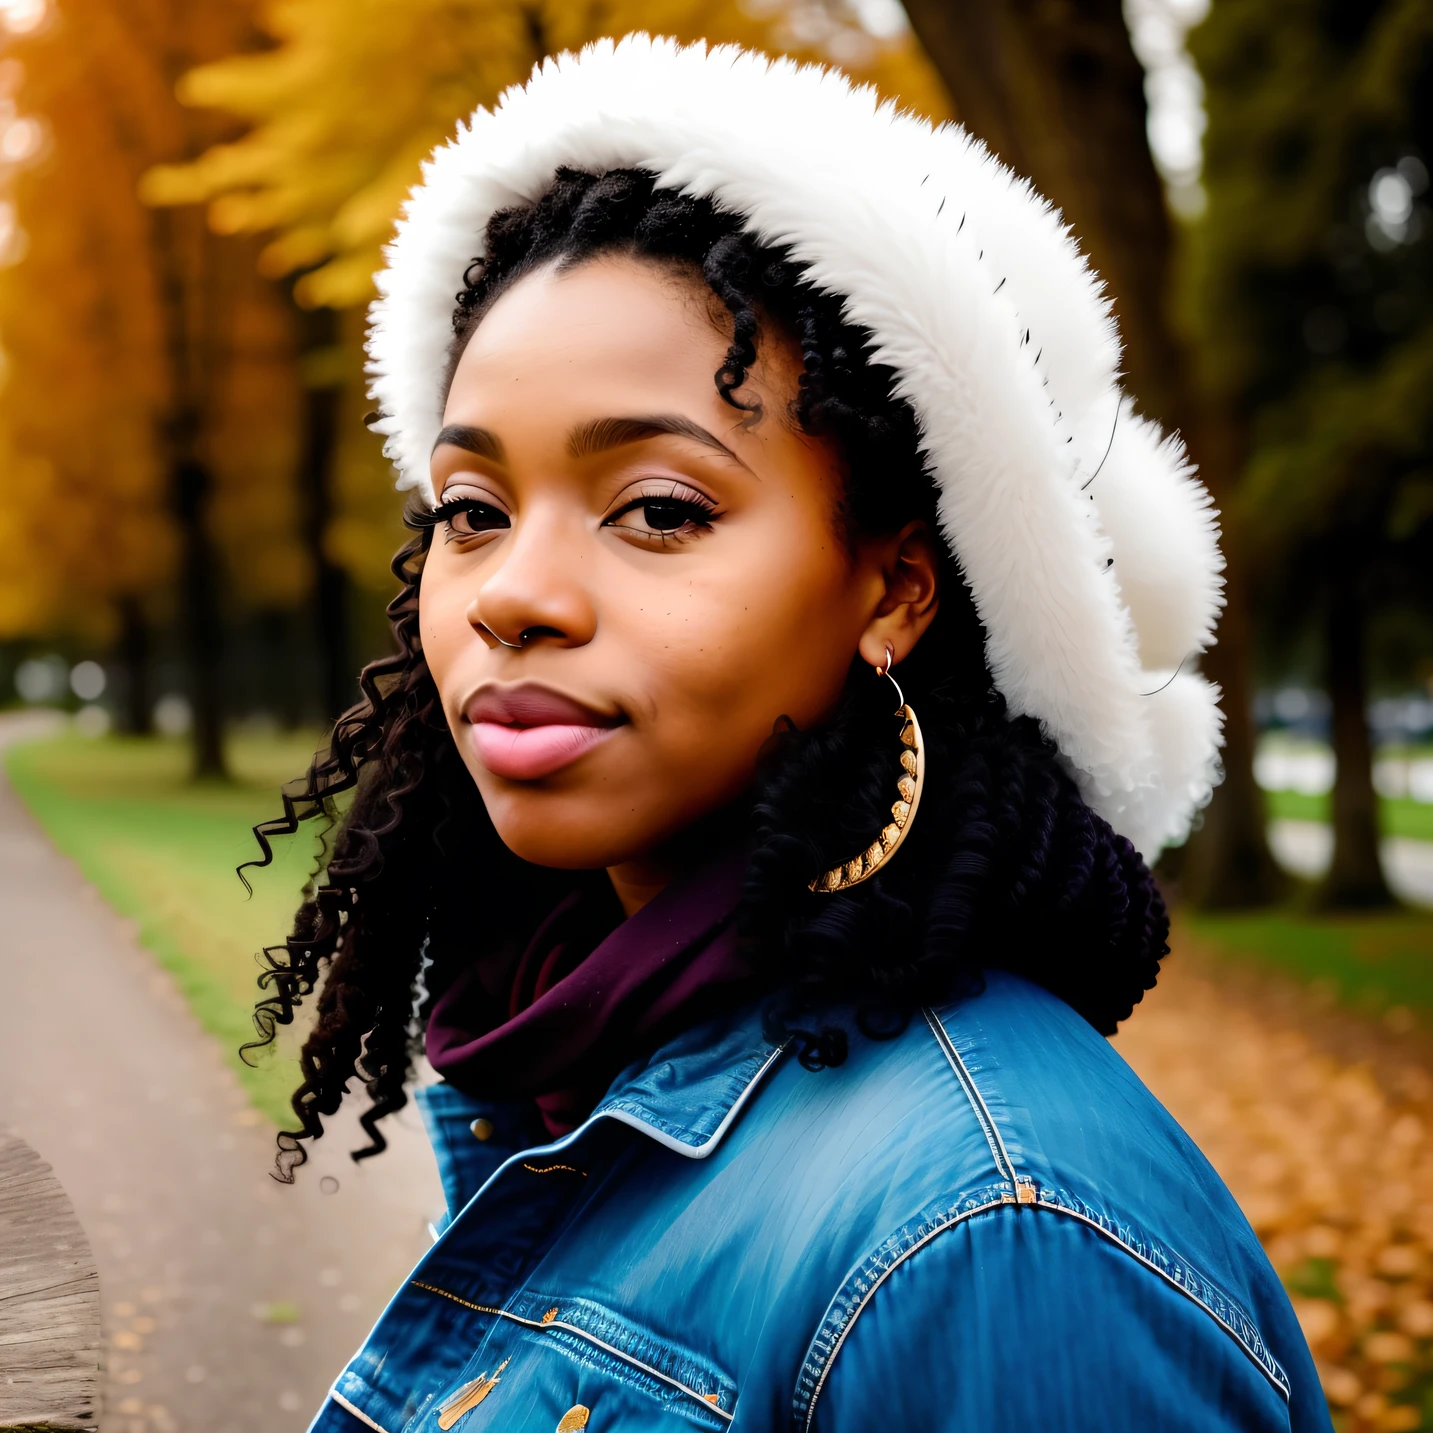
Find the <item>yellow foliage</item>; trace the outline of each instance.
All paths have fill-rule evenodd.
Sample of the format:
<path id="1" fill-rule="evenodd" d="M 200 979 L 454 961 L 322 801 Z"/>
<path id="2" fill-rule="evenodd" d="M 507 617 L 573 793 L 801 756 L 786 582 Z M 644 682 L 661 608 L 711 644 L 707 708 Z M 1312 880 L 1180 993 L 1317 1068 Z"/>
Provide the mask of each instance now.
<path id="1" fill-rule="evenodd" d="M 862 30 L 850 0 L 435 0 L 271 0 L 261 12 L 273 49 L 231 56 L 192 70 L 181 79 L 178 93 L 187 104 L 224 111 L 250 125 L 243 137 L 212 146 L 196 162 L 155 167 L 143 179 L 142 196 L 155 206 L 207 203 L 210 226 L 218 233 L 266 235 L 259 267 L 271 277 L 298 273 L 294 294 L 303 304 L 353 310 L 370 298 L 381 249 L 423 158 L 477 106 L 490 104 L 545 55 L 632 30 L 740 44 L 837 62 L 908 107 L 934 118 L 948 117 L 949 105 L 939 81 L 907 30 L 879 38 Z M 391 475 L 377 442 L 362 429 L 361 322 L 344 320 L 348 358 L 333 484 L 336 513 L 326 535 L 327 552 L 368 592 L 390 593 L 389 559 L 402 535 L 391 491 Z"/>
<path id="2" fill-rule="evenodd" d="M 259 603 L 290 602 L 305 580 L 292 517 L 297 401 L 291 326 L 284 296 L 256 272 L 254 241 L 218 241 L 194 215 L 145 209 L 136 196 L 139 179 L 152 164 L 195 156 L 234 125 L 184 108 L 173 93 L 176 71 L 230 53 L 255 33 L 251 0 L 217 0 L 177 8 L 157 0 L 62 0 L 43 28 L 11 43 L 0 73 L 11 113 L 44 127 L 44 149 L 5 181 L 20 235 L 0 272 L 0 338 L 6 353 L 0 403 L 0 637 L 77 630 L 94 639 L 108 634 L 116 599 L 163 594 L 173 574 L 177 537 L 170 514 L 170 472 L 181 447 L 209 464 L 215 481 L 211 529 L 241 598 Z"/>
<path id="3" fill-rule="evenodd" d="M 103 595 L 109 590 L 145 590 L 148 570 L 163 571 L 170 557 L 156 478 L 155 433 L 145 418 L 162 398 L 162 344 L 152 270 L 136 267 L 121 284 L 115 274 L 142 241 L 143 216 L 127 198 L 123 155 L 99 105 L 76 102 L 87 86 L 82 48 L 69 44 L 69 26 L 56 22 L 46 36 L 26 47 L 26 70 L 12 59 L 5 66 L 23 111 L 43 114 L 49 136 L 42 162 L 17 176 L 12 192 L 21 238 L 8 256 L 19 261 L 0 272 L 0 331 L 8 354 L 0 410 L 6 473 L 0 522 L 0 634 L 46 629 L 55 617 L 91 630 L 103 623 Z"/>
<path id="4" fill-rule="evenodd" d="M 806 59 L 843 59 L 848 69 L 922 113 L 944 118 L 949 108 L 938 81 L 907 31 L 882 40 L 865 34 L 843 2 L 746 5 L 733 0 L 438 0 L 270 0 L 263 21 L 278 45 L 267 52 L 233 56 L 187 73 L 179 88 L 186 103 L 226 110 L 253 125 L 242 139 L 210 148 L 196 163 L 155 169 L 145 180 L 144 196 L 155 204 L 209 202 L 211 224 L 222 233 L 261 232 L 273 235 L 262 259 L 267 273 L 306 270 L 296 290 L 304 303 L 345 307 L 364 302 L 402 199 L 417 178 L 421 161 L 475 106 L 491 104 L 503 89 L 526 78 L 536 60 L 602 36 L 637 30 L 785 51 Z"/>

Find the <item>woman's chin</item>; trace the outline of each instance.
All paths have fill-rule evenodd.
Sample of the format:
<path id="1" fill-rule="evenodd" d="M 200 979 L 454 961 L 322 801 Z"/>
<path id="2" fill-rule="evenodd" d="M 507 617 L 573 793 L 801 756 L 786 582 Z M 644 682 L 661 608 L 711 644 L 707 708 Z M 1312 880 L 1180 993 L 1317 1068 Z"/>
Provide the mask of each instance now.
<path id="1" fill-rule="evenodd" d="M 644 802 L 640 791 L 606 782 L 595 782 L 577 790 L 550 789 L 546 783 L 523 784 L 498 781 L 487 772 L 477 783 L 499 839 L 521 860 L 553 869 L 590 870 L 611 868 L 644 857 L 703 816 L 705 811 L 676 806 L 662 793 L 651 791 L 652 800 Z"/>
<path id="2" fill-rule="evenodd" d="M 512 791 L 510 783 L 500 783 L 509 790 L 482 793 L 491 819 L 500 839 L 520 860 L 553 869 L 588 870 L 611 867 L 632 859 L 658 840 L 626 802 L 618 810 L 608 787 L 599 796 L 529 789 Z"/>

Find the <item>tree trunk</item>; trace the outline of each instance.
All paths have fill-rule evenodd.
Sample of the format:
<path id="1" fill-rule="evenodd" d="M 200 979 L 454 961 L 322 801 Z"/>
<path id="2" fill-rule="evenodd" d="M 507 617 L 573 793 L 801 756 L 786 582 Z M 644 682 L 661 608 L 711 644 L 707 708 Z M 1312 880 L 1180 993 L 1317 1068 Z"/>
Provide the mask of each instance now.
<path id="1" fill-rule="evenodd" d="M 213 384 L 220 329 L 219 297 L 212 254 L 216 241 L 201 212 L 154 209 L 149 211 L 170 363 L 170 394 L 158 426 L 170 478 L 170 498 L 181 536 L 181 565 L 179 590 L 181 641 L 190 684 L 192 761 L 194 779 L 228 779 L 224 751 L 221 657 L 223 625 L 220 609 L 216 558 L 207 523 L 213 477 L 199 455 Z"/>
<path id="2" fill-rule="evenodd" d="M 207 529 L 207 511 L 212 479 L 203 463 L 191 458 L 177 462 L 173 480 L 174 502 L 182 539 L 181 601 L 183 605 L 182 634 L 191 681 L 193 777 L 228 779 L 224 753 L 221 666 L 223 632 L 216 581 L 216 559 Z"/>
<path id="3" fill-rule="evenodd" d="M 1394 904 L 1381 866 L 1377 796 L 1372 783 L 1372 750 L 1368 724 L 1364 602 L 1356 574 L 1335 580 L 1326 626 L 1327 685 L 1332 709 L 1332 738 L 1336 769 L 1332 800 L 1333 851 L 1330 869 L 1318 892 L 1318 904 L 1324 908 L 1363 909 L 1387 907 Z"/>
<path id="4" fill-rule="evenodd" d="M 304 500 L 303 537 L 313 572 L 313 612 L 321 675 L 321 698 L 325 721 L 332 722 L 356 699 L 357 692 L 348 621 L 348 580 L 345 571 L 331 559 L 325 542 L 333 515 L 333 474 L 342 397 L 342 369 L 338 315 L 331 309 L 300 311 L 300 328 L 305 350 L 305 398 L 301 485 Z"/>
<path id="5" fill-rule="evenodd" d="M 275 715 L 283 731 L 295 731 L 301 726 L 304 716 L 304 693 L 294 675 L 300 668 L 300 656 L 295 639 L 298 614 L 287 610 L 268 610 L 260 614 L 257 623 L 257 634 L 262 654 L 263 671 L 262 698 L 265 704 Z"/>
<path id="6" fill-rule="evenodd" d="M 117 707 L 120 730 L 129 736 L 149 736 L 153 733 L 150 676 L 151 643 L 149 623 L 141 600 L 132 594 L 121 599 L 119 604 L 120 638 L 117 652 L 123 683 L 123 691 Z"/>
<path id="7" fill-rule="evenodd" d="M 1162 186 L 1148 147 L 1143 69 L 1132 49 L 1119 0 L 910 0 L 905 4 L 914 30 L 949 88 L 961 122 L 1061 208 L 1112 293 L 1125 344 L 1125 367 L 1145 410 L 1171 424 L 1186 421 L 1183 349 L 1165 319 L 1171 234 Z"/>
<path id="8" fill-rule="evenodd" d="M 1148 147 L 1143 70 L 1132 49 L 1120 0 L 905 0 L 911 24 L 948 88 L 962 122 L 1060 208 L 1114 296 L 1125 348 L 1125 372 L 1143 410 L 1181 430 L 1205 481 L 1227 515 L 1242 456 L 1232 415 L 1214 409 L 1195 391 L 1185 347 L 1168 319 L 1168 298 L 1173 241 L 1163 190 Z M 1202 905 L 1250 907 L 1278 898 L 1283 882 L 1268 849 L 1262 802 L 1254 781 L 1249 624 L 1238 572 L 1236 535 L 1225 533 L 1230 598 L 1214 649 L 1201 664 L 1223 687 L 1226 717 L 1225 778 L 1190 845 L 1185 893 Z"/>
<path id="9" fill-rule="evenodd" d="M 1254 779 L 1253 762 L 1256 740 L 1249 666 L 1245 656 L 1249 649 L 1248 618 L 1237 562 L 1229 563 L 1229 604 L 1219 626 L 1219 643 L 1200 660 L 1203 673 L 1221 687 L 1225 718 L 1222 760 L 1225 777 L 1188 844 L 1180 875 L 1180 898 L 1202 909 L 1248 909 L 1269 902 L 1288 891 L 1288 879 L 1274 860 L 1267 841 L 1265 798 Z M 1225 534 L 1226 554 L 1232 534 Z"/>
<path id="10" fill-rule="evenodd" d="M 1256 744 L 1250 657 L 1252 642 L 1239 531 L 1225 518 L 1222 546 L 1226 559 L 1226 607 L 1219 623 L 1217 644 L 1201 658 L 1201 672 L 1221 687 L 1221 708 L 1225 717 L 1221 758 L 1225 776 L 1187 845 L 1180 883 L 1181 898 L 1201 909 L 1250 909 L 1287 895 L 1289 880 L 1272 857 L 1267 838 L 1267 815 L 1264 795 L 1254 780 L 1253 766 Z M 1222 421 L 1227 415 L 1206 410 L 1201 430 L 1213 473 L 1230 476 L 1241 471 L 1244 460 L 1244 431 Z"/>

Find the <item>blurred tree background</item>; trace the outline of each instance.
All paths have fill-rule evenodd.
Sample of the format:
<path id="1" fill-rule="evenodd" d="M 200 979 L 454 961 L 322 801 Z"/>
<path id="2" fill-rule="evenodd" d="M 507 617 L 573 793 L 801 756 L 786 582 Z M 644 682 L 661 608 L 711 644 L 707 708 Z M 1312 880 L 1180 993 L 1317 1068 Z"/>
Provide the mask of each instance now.
<path id="1" fill-rule="evenodd" d="M 100 658 L 111 679 L 106 708 L 124 731 L 146 734 L 157 715 L 167 729 L 189 728 L 195 774 L 223 777 L 225 721 L 257 715 L 286 727 L 330 721 L 356 694 L 356 668 L 383 645 L 389 559 L 403 535 L 379 445 L 363 429 L 362 320 L 381 246 L 422 159 L 474 106 L 490 103 L 545 55 L 635 28 L 732 41 L 839 63 L 925 113 L 944 118 L 949 102 L 892 0 L 789 5 L 690 0 L 624 4 L 494 3 L 490 0 L 221 0 L 197 8 L 161 0 L 9 0 L 1 75 L 0 215 L 0 450 L 8 467 L 0 516 L 0 694 L 37 649 Z"/>
<path id="2" fill-rule="evenodd" d="M 253 6 L 239 2 L 188 7 L 76 0 L 72 7 L 44 18 L 6 60 L 11 123 L 10 263 L 0 278 L 0 328 L 7 358 L 0 424 L 13 468 L 5 487 L 0 615 L 6 635 L 68 633 L 76 642 L 112 647 L 122 684 L 117 716 L 139 733 L 151 722 L 150 673 L 156 629 L 167 630 L 188 671 L 196 774 L 223 775 L 225 629 L 292 608 L 305 588 L 292 517 L 298 357 L 280 296 L 256 271 L 253 245 L 223 243 L 197 212 L 146 208 L 134 199 L 142 177 L 155 163 L 196 155 L 234 128 L 233 122 L 177 104 L 174 83 L 189 67 L 255 42 Z"/>
<path id="3" fill-rule="evenodd" d="M 60 705 L 76 714 L 71 732 L 9 753 L 7 774 L 48 830 L 174 976 L 201 1022 L 232 1052 L 248 1028 L 253 948 L 289 919 L 310 852 L 293 848 L 241 908 L 231 866 L 252 851 L 244 827 L 274 811 L 274 786 L 353 697 L 358 667 L 387 647 L 388 562 L 404 533 L 380 444 L 364 428 L 363 320 L 381 250 L 424 154 L 548 54 L 637 28 L 834 62 L 925 116 L 959 119 L 1057 204 L 1108 283 L 1126 342 L 1126 376 L 1141 408 L 1182 432 L 1224 515 L 1229 600 L 1216 649 L 1199 660 L 1225 690 L 1226 778 L 1190 842 L 1159 867 L 1178 906 L 1178 952 L 1209 955 L 1231 989 L 1246 966 L 1289 973 L 1307 998 L 1350 1008 L 1379 1049 L 1433 1021 L 1433 244 L 1433 0 L 560 0 L 0 0 L 0 705 Z M 1222 1007 L 1188 1029 L 1189 1111 L 1220 1138 L 1261 1151 L 1238 1194 L 1248 1210 L 1269 1206 L 1267 1162 L 1310 1160 L 1312 1196 L 1281 1176 L 1281 1213 L 1256 1226 L 1297 1298 L 1343 1430 L 1433 1429 L 1433 1205 L 1392 1207 L 1407 1173 L 1358 1153 L 1359 1190 L 1341 1205 L 1324 1175 L 1350 1144 L 1325 1118 L 1333 1104 L 1369 1124 L 1362 1086 L 1304 1083 L 1309 1109 L 1268 1111 L 1263 1144 L 1207 1097 L 1207 1048 L 1225 1037 Z M 266 1069 L 239 1071 L 255 1107 L 281 1120 L 294 1075 L 283 1054 Z M 1238 1079 L 1287 1063 L 1270 1045 Z M 1420 1120 L 1405 1114 L 1401 1149 L 1422 1139 Z"/>
<path id="4" fill-rule="evenodd" d="M 1433 8 L 1419 0 L 1334 5 L 1322 0 L 1220 0 L 1191 43 L 1209 92 L 1203 180 L 1208 209 L 1190 234 L 1177 298 L 1205 383 L 1231 417 L 1247 462 L 1231 516 L 1242 537 L 1269 665 L 1277 676 L 1277 652 L 1302 639 L 1314 650 L 1313 671 L 1329 698 L 1335 766 L 1332 861 L 1320 898 L 1333 907 L 1377 907 L 1391 902 L 1381 863 L 1367 711 L 1372 681 L 1410 683 L 1430 658 L 1428 564 L 1433 512 L 1429 403 L 1433 366 L 1433 315 L 1426 206 L 1433 75 Z M 1412 651 L 1370 650 L 1375 620 L 1414 614 Z"/>
<path id="5" fill-rule="evenodd" d="M 1205 909 L 1262 907 L 1289 894 L 1267 840 L 1268 794 L 1254 781 L 1263 715 L 1255 693 L 1291 684 L 1311 697 L 1333 749 L 1332 856 L 1318 899 L 1332 909 L 1392 902 L 1382 863 L 1370 700 L 1389 691 L 1422 692 L 1433 669 L 1427 558 L 1433 490 L 1425 385 L 1432 360 L 1426 207 L 1430 3 L 1420 0 L 1059 0 L 694 0 L 222 0 L 196 9 L 165 0 L 1 0 L 6 34 L 0 66 L 0 452 L 9 469 L 0 504 L 0 697 L 28 664 L 28 692 L 44 694 L 35 656 L 98 660 L 109 686 L 100 716 L 135 734 L 188 726 L 195 774 L 224 776 L 226 722 L 323 725 L 352 698 L 356 668 L 382 645 L 388 559 L 401 534 L 383 459 L 363 426 L 362 321 L 381 247 L 424 153 L 545 55 L 635 27 L 835 62 L 931 117 L 957 116 L 1059 204 L 1110 286 L 1127 341 L 1128 380 L 1144 408 L 1183 432 L 1225 514 L 1231 600 L 1218 648 L 1203 661 L 1227 693 L 1226 780 L 1189 847 L 1165 860 L 1187 901 Z M 1184 94 L 1185 138 L 1167 142 L 1170 86 Z"/>

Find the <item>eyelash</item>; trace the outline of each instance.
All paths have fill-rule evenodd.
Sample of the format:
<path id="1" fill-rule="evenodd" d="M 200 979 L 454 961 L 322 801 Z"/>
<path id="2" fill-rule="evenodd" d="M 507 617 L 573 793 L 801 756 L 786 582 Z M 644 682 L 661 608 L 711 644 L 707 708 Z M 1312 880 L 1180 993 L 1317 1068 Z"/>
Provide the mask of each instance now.
<path id="1" fill-rule="evenodd" d="M 509 517 L 494 505 L 475 498 L 457 498 L 441 504 L 434 508 L 421 511 L 413 515 L 410 523 L 417 528 L 445 526 L 444 539 L 449 542 L 480 536 L 483 531 L 497 531 L 510 524 Z M 453 520 L 464 513 L 489 514 L 502 520 L 501 524 L 474 532 L 465 532 L 454 529 Z"/>
<path id="2" fill-rule="evenodd" d="M 670 542 L 680 543 L 690 541 L 710 530 L 720 513 L 717 504 L 696 489 L 671 481 L 663 492 L 649 492 L 633 497 L 605 521 L 604 526 L 620 528 L 645 541 L 658 541 L 664 547 Z M 618 521 L 627 514 L 654 505 L 676 508 L 684 514 L 684 521 L 671 529 L 656 528 L 648 533 Z M 683 530 L 689 525 L 697 530 L 693 533 L 683 536 Z"/>
<path id="3" fill-rule="evenodd" d="M 631 499 L 604 521 L 604 526 L 620 528 L 645 541 L 658 540 L 664 547 L 670 542 L 685 542 L 710 529 L 720 514 L 717 504 L 695 489 L 672 481 L 665 491 L 644 493 Z M 444 539 L 448 542 L 472 538 L 510 526 L 509 516 L 494 505 L 475 498 L 456 498 L 435 507 L 413 514 L 409 523 L 418 529 L 445 526 Z M 684 514 L 684 521 L 676 527 L 646 531 L 622 523 L 618 520 L 629 513 L 655 505 L 676 508 Z M 489 515 L 502 521 L 490 527 L 467 532 L 456 529 L 453 524 L 455 519 L 465 513 Z M 689 523 L 696 532 L 683 537 L 683 530 Z"/>

